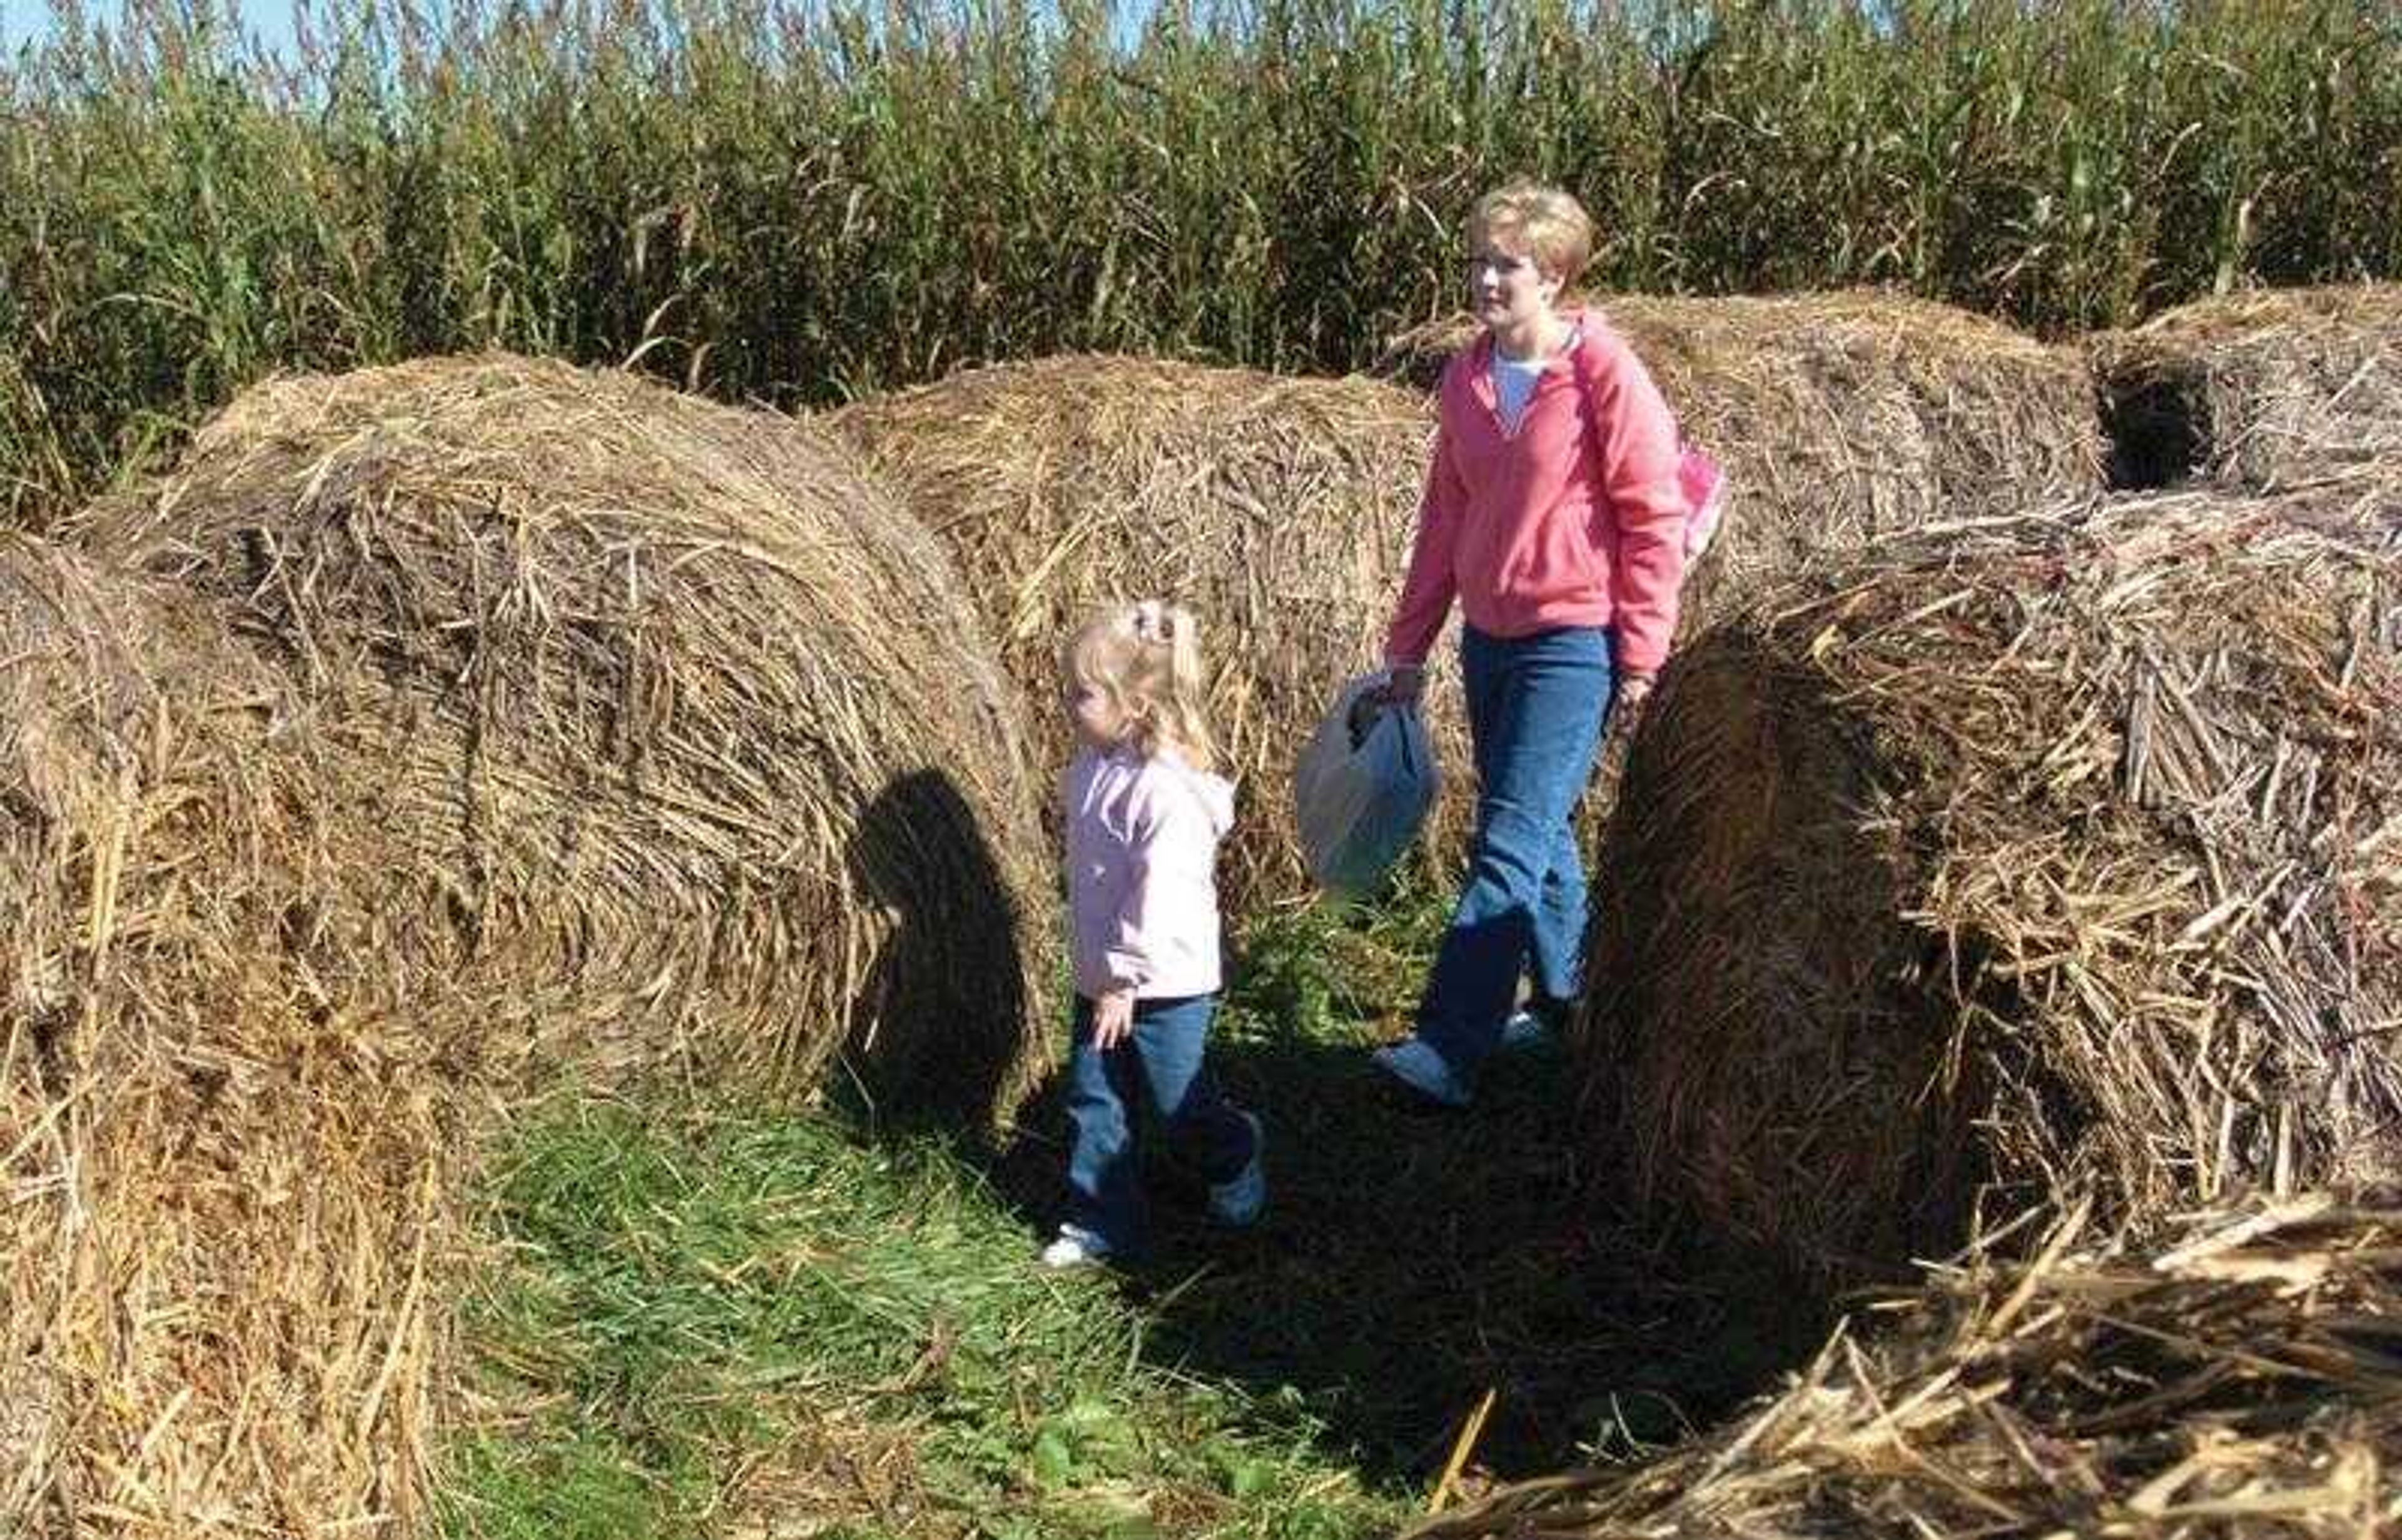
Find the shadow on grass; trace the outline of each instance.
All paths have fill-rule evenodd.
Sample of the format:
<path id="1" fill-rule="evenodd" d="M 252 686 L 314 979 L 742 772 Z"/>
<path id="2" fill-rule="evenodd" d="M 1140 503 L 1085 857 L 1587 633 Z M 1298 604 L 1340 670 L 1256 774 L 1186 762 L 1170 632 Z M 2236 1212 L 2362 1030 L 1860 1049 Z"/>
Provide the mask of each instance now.
<path id="1" fill-rule="evenodd" d="M 1399 1030 L 1387 1001 L 1366 1013 L 1289 972 L 1275 945 L 1251 947 L 1213 1038 L 1212 1062 L 1233 1097 L 1262 1115 L 1269 1134 L 1270 1211 L 1255 1231 L 1229 1234 L 1204 1221 L 1200 1181 L 1153 1160 L 1154 1249 L 1141 1263 L 1098 1286 L 1124 1288 L 1147 1316 L 1144 1354 L 1155 1364 L 1240 1384 L 1255 1396 L 1301 1396 L 1365 1478 L 1380 1485 L 1421 1488 L 1443 1466 L 1465 1419 L 1489 1387 L 1498 1394 L 1472 1463 L 1493 1478 L 1534 1476 L 1590 1458 L 1631 1454 L 1711 1423 L 1818 1347 L 1829 1322 L 1800 1289 L 1641 1232 L 1622 1216 L 1594 1212 L 1567 1054 L 1539 1049 L 1492 1065 L 1473 1110 L 1430 1111 L 1407 1101 L 1367 1062 L 1367 1046 Z M 1028 1221 L 1029 1251 L 1058 1217 L 1066 1135 L 1055 1084 L 1027 1113 L 1018 1140 L 986 1167 L 992 1183 Z M 1321 938 L 1295 951 L 1318 963 L 1328 955 Z"/>

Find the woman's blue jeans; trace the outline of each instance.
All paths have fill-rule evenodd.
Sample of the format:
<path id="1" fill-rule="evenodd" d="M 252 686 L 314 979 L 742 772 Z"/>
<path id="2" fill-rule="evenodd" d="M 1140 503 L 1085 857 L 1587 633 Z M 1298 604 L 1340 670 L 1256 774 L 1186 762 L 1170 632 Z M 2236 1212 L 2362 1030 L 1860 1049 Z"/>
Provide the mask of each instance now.
<path id="1" fill-rule="evenodd" d="M 1131 1038 L 1105 1052 L 1093 1044 L 1093 1002 L 1081 997 L 1076 1001 L 1067 1099 L 1073 1141 L 1069 1162 L 1069 1222 L 1097 1236 L 1115 1253 L 1139 1252 L 1144 1240 L 1146 1205 L 1140 1183 L 1138 1100 L 1146 1102 L 1171 1147 L 1213 1186 L 1239 1176 L 1254 1154 L 1251 1126 L 1222 1093 L 1203 1059 L 1217 997 L 1138 1000 Z"/>
<path id="2" fill-rule="evenodd" d="M 1493 638 L 1470 627 L 1463 630 L 1461 648 L 1466 701 L 1480 789 L 1476 838 L 1467 879 L 1419 1008 L 1416 1033 L 1458 1076 L 1469 1077 L 1496 1046 L 1524 975 L 1545 996 L 1564 1001 L 1579 994 L 1587 889 L 1575 833 L 1575 810 L 1590 777 L 1615 693 L 1613 639 L 1605 628 L 1562 628 L 1516 639 Z"/>

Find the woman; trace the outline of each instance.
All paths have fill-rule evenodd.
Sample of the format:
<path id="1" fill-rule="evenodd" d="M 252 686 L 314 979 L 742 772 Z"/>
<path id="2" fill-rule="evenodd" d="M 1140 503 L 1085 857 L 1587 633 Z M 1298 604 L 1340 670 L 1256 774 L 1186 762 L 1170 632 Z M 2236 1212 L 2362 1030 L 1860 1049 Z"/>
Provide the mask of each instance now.
<path id="1" fill-rule="evenodd" d="M 1470 300 L 1484 332 L 1447 366 L 1440 388 L 1439 432 L 1407 577 L 1385 646 L 1386 683 L 1370 697 L 1374 706 L 1414 705 L 1422 691 L 1425 661 L 1456 597 L 1463 612 L 1461 656 L 1470 736 L 1481 786 L 1476 839 L 1465 887 L 1418 1009 L 1414 1036 L 1377 1052 L 1375 1063 L 1417 1094 L 1447 1107 L 1468 1105 L 1481 1063 L 1507 1039 L 1555 1031 L 1579 989 L 1586 889 L 1572 820 L 1612 709 L 1636 710 L 1650 692 L 1675 627 L 1687 515 L 1674 420 L 1644 367 L 1595 313 L 1560 304 L 1591 255 L 1592 222 L 1573 198 L 1556 189 L 1515 183 L 1480 199 L 1469 221 Z M 1527 1012 L 1512 1014 L 1523 975 L 1534 983 Z"/>

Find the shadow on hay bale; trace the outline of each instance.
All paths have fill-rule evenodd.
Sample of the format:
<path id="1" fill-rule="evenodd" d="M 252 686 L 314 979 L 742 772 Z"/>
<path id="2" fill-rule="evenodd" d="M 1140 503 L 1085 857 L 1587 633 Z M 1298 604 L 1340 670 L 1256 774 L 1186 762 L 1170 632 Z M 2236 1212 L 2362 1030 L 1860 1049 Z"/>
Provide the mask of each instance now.
<path id="1" fill-rule="evenodd" d="M 175 477 L 85 520 L 89 542 L 211 597 L 309 702 L 327 793 L 393 842 L 375 904 L 387 947 L 428 976 L 480 978 L 505 991 L 533 1040 L 494 1033 L 486 1074 L 514 1062 L 644 1065 L 687 1049 L 697 1073 L 808 1087 L 843 1053 L 877 1096 L 970 1122 L 1005 1117 L 1039 1066 L 1049 901 L 1015 714 L 941 548 L 850 470 L 845 452 L 806 424 L 712 405 L 616 374 L 492 355 L 273 382 L 247 393 L 201 431 Z"/>
<path id="2" fill-rule="evenodd" d="M 1644 1465 L 1581 1468 L 1512 1487 L 1409 1528 L 1401 1540 L 1502 1540 L 1506 1537 L 1844 1535 L 1911 1537 L 2104 1534 L 2136 1540 L 2232 1540 L 2280 1535 L 2366 1540 L 2402 1524 L 2402 1362 L 2392 1350 L 2395 1320 L 2402 1319 L 2402 1194 L 2373 1189 L 2243 1203 L 2181 1217 L 2165 1233 L 2133 1237 L 2073 1208 L 2016 1253 L 1982 1249 L 1931 1272 L 1918 1288 L 1873 1306 L 1876 1334 L 1862 1341 L 1840 1331 L 1798 1382 L 1742 1417 Z"/>
<path id="3" fill-rule="evenodd" d="M 2171 310 L 2133 330 L 2097 335 L 2087 342 L 2103 390 L 2114 448 L 2113 481 L 2120 485 L 2158 488 L 2195 476 L 2259 490 L 2316 480 L 2379 459 L 2402 458 L 2402 284 L 2364 284 L 2253 292 L 2204 300 Z"/>
<path id="4" fill-rule="evenodd" d="M 429 1362 L 439 1354 L 446 1313 L 430 1306 L 455 1126 L 444 1090 L 463 1035 L 485 1026 L 435 983 L 396 1011 L 364 914 L 324 903 L 339 869 L 376 853 L 347 835 L 295 748 L 305 731 L 278 681 L 190 597 L 96 569 L 80 555 L 0 535 L 0 905 L 11 917 L 0 1015 L 0 1533 L 288 1533 L 371 1516 L 389 1532 L 413 1525 L 425 1454 Z"/>
<path id="5" fill-rule="evenodd" d="M 984 820 L 946 771 L 921 768 L 890 782 L 861 812 L 846 859 L 864 901 L 891 918 L 881 945 L 855 983 L 844 1039 L 852 1056 L 876 1071 L 877 1082 L 915 1093 L 919 1117 L 930 1107 L 953 1120 L 977 1120 L 1011 1110 L 1028 1070 L 1024 1038 L 996 1030 L 951 1035 L 925 1029 L 959 1019 L 962 995 L 987 1019 L 1040 1033 L 1045 1020 L 1028 975 L 999 968 L 980 979 L 962 979 L 958 971 L 970 939 L 1009 922 L 1020 904 L 1021 878 L 1001 867 L 992 848 L 980 839 L 957 839 L 955 831 L 978 829 Z M 910 1026 L 897 1044 L 878 1044 L 889 1022 Z"/>
<path id="6" fill-rule="evenodd" d="M 2193 477 L 2257 491 L 2299 485 L 2402 455 L 2402 287 L 2395 283 L 2343 283 L 2321 288 L 2270 288 L 2181 305 L 2128 332 L 2100 332 L 2087 339 L 2110 426 L 2111 478 L 2118 487 L 2165 488 Z"/>
<path id="7" fill-rule="evenodd" d="M 2364 480 L 2307 498 L 2162 497 L 1895 543 L 1875 558 L 1835 562 L 1727 621 L 1673 662 L 1629 764 L 1590 940 L 1585 1093 L 1610 1176 L 1731 1242 L 1838 1285 L 1952 1249 L 1986 1183 L 2016 1199 L 2091 1179 L 2113 1213 L 2148 1214 L 2258 1186 L 2274 1189 L 2402 1171 L 2402 483 Z"/>
<path id="8" fill-rule="evenodd" d="M 1612 294 L 1591 300 L 1645 363 L 1691 438 L 1727 465 L 1733 491 L 1725 535 L 1689 579 L 1686 631 L 1821 549 L 1857 548 L 1922 526 L 2018 511 L 2037 502 L 2100 490 L 2103 461 L 2091 377 L 2082 357 L 1958 309 L 1871 290 L 1779 296 L 1686 298 Z M 1431 388 L 1445 361 L 1476 333 L 1464 314 L 1405 333 L 1391 343 L 1377 371 Z"/>
<path id="9" fill-rule="evenodd" d="M 1200 618 L 1209 661 L 1210 720 L 1242 788 L 1243 807 L 1222 865 L 1222 887 L 1235 908 L 1294 895 L 1304 888 L 1288 805 L 1291 762 L 1343 679 L 1374 665 L 1405 568 L 1432 429 L 1429 411 L 1409 393 L 1373 381 L 1279 378 L 1237 370 L 1120 358 L 1075 356 L 971 371 L 933 385 L 862 402 L 829 415 L 828 426 L 859 447 L 950 549 L 1019 689 L 1040 757 L 1056 767 L 1069 753 L 1056 662 L 1070 630 L 1100 602 L 1158 595 L 1190 605 Z M 1430 711 L 1454 767 L 1467 763 L 1449 693 L 1439 694 Z M 1439 847 L 1456 847 L 1465 821 L 1465 796 L 1449 796 Z"/>

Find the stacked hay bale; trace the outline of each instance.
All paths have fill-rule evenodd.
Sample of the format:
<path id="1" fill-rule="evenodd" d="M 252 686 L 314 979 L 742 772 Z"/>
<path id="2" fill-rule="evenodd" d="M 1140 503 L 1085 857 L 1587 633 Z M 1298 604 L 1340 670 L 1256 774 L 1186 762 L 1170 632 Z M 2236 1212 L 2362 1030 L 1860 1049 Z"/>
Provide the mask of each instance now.
<path id="1" fill-rule="evenodd" d="M 2402 484 L 2366 479 L 2303 498 L 2170 497 L 1894 543 L 1874 558 L 1839 561 L 1730 618 L 1675 662 L 1631 758 L 1589 947 L 1588 1092 L 1614 1178 L 1743 1247 L 1840 1284 L 1956 1244 L 1978 1193 L 1997 1183 L 2009 1201 L 2093 1185 L 2112 1214 L 2150 1214 L 2236 1191 L 2402 1170 Z"/>
<path id="2" fill-rule="evenodd" d="M 2258 490 L 2318 480 L 2378 461 L 2402 459 L 2402 284 L 2364 284 L 2253 292 L 2209 299 L 2174 309 L 2132 331 L 2100 334 L 2088 344 L 2105 396 L 2115 449 L 2114 480 L 2135 487 L 2160 487 L 2193 476 Z"/>
<path id="3" fill-rule="evenodd" d="M 2147 1540 L 2280 1535 L 2366 1540 L 2402 1526 L 2402 1368 L 2390 1348 L 2402 1303 L 2402 1203 L 2390 1189 L 2202 1211 L 2147 1244 L 2072 1213 L 2032 1240 L 2030 1260 L 1985 1251 L 1933 1272 L 1923 1286 L 1883 1306 L 1874 1340 L 1836 1337 L 1799 1382 L 1746 1415 L 1647 1464 L 1590 1467 L 1516 1486 L 1412 1527 L 1401 1540 L 1829 1534 L 1890 1536 L 2104 1534 Z"/>
<path id="4" fill-rule="evenodd" d="M 400 846 L 379 880 L 380 943 L 433 978 L 480 970 L 572 1054 L 494 1034 L 497 1056 L 651 1061 L 689 1041 L 712 1075 L 811 1084 L 839 1052 L 891 1094 L 975 1120 L 1009 1107 L 1035 1070 L 1045 870 L 1011 702 L 939 546 L 851 471 L 843 451 L 803 423 L 713 406 L 619 375 L 493 355 L 274 382 L 249 392 L 201 432 L 175 477 L 87 521 L 87 540 L 214 598 L 311 703 L 330 794 Z"/>
<path id="5" fill-rule="evenodd" d="M 265 386 L 206 428 L 172 482 L 95 511 L 79 533 L 144 574 L 31 545 L 0 545 L 0 888 L 19 915 L 0 1008 L 0 1112 L 10 1127 L 0 1222 L 0 1517 L 33 1533 L 407 1532 L 420 1525 L 454 1250 L 451 1195 L 478 1133 L 519 1088 L 564 1070 L 605 1077 L 672 1059 L 684 1073 L 805 1088 L 840 1053 L 904 1105 L 989 1121 L 1025 1088 L 1038 1058 L 1043 905 L 1028 874 L 1042 860 L 1008 713 L 938 551 L 808 430 L 677 397 L 626 377 L 488 357 Z"/>
<path id="6" fill-rule="evenodd" d="M 2083 357 L 1953 308 L 1870 290 L 1767 297 L 1677 298 L 1617 294 L 1590 301 L 1644 361 L 1690 438 L 1726 467 L 1732 494 L 1720 535 L 1687 575 L 1681 599 L 1680 645 L 1761 588 L 1788 575 L 1819 552 L 1866 548 L 1905 531 L 2007 515 L 2037 503 L 2100 491 L 2103 461 L 2091 373 Z M 1477 337 L 1475 321 L 1463 313 L 1405 333 L 1389 343 L 1378 371 L 1431 388 L 1451 356 Z M 1627 736 L 1614 733 L 1585 812 L 1594 829 L 1617 802 Z"/>
<path id="7" fill-rule="evenodd" d="M 2013 513 L 2036 503 L 2100 490 L 2103 461 L 2091 372 L 2078 352 L 2040 343 L 1994 321 L 1946 306 L 1870 290 L 1765 297 L 1680 298 L 1615 294 L 1591 302 L 1644 361 L 1691 438 L 1727 466 L 1734 492 L 1725 535 L 1688 581 L 1685 634 L 1692 634 L 1718 612 L 1820 550 L 1861 548 L 1912 529 Z M 1443 361 L 1476 335 L 1473 323 L 1461 316 L 1397 337 L 1379 368 L 1431 385 Z"/>
<path id="8" fill-rule="evenodd" d="M 1041 758 L 1056 767 L 1069 751 L 1057 685 L 1057 654 L 1070 631 L 1103 601 L 1157 596 L 1186 603 L 1200 616 L 1210 667 L 1209 717 L 1243 789 L 1243 804 L 1221 874 L 1230 905 L 1297 894 L 1303 886 L 1286 804 L 1292 759 L 1345 678 L 1374 666 L 1405 568 L 1432 428 L 1425 405 L 1407 392 L 1370 381 L 1284 379 L 1236 370 L 1082 355 L 972 371 L 938 384 L 854 405 L 831 416 L 830 426 L 859 447 L 950 549 L 1034 721 Z M 1433 707 L 1454 766 L 1467 763 L 1446 696 Z M 1456 849 L 1466 802 L 1450 795 L 1438 846 Z"/>
<path id="9" fill-rule="evenodd" d="M 35 1536 L 132 1532 L 197 1535 L 373 1521 L 394 1530 L 415 1523 L 428 1417 L 428 1377 L 445 1326 L 428 1293 L 440 1254 L 451 1128 L 441 1093 L 456 1047 L 483 1023 L 448 1008 L 437 989 L 408 1011 L 393 1011 L 356 982 L 377 969 L 359 913 L 325 906 L 339 866 L 361 859 L 294 749 L 306 729 L 279 681 L 198 604 L 21 538 L 0 537 L 0 903 L 12 917 L 0 1002 L 0 1531 Z"/>

